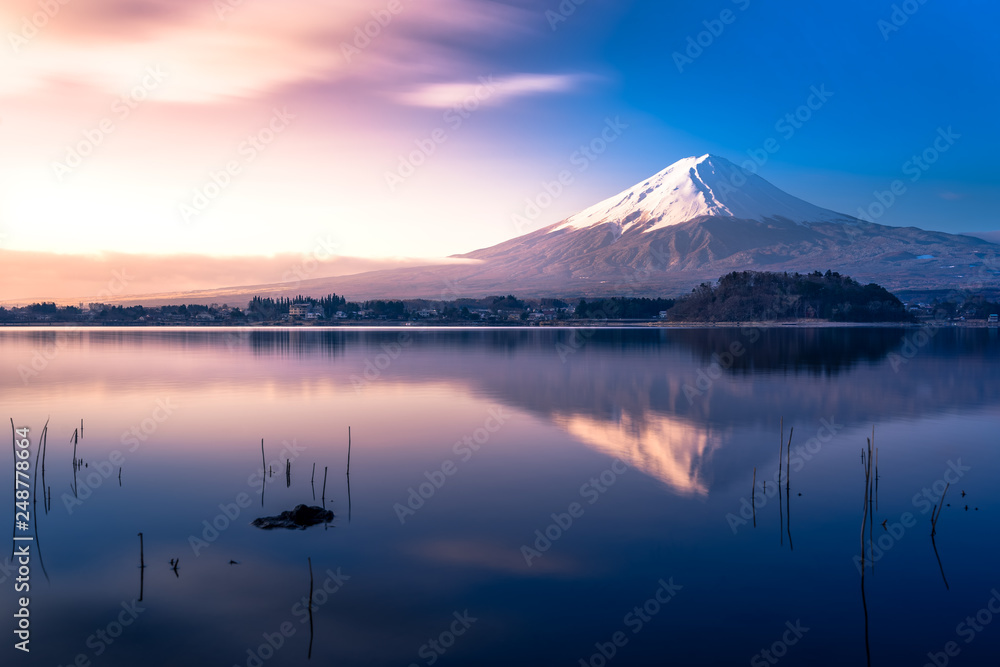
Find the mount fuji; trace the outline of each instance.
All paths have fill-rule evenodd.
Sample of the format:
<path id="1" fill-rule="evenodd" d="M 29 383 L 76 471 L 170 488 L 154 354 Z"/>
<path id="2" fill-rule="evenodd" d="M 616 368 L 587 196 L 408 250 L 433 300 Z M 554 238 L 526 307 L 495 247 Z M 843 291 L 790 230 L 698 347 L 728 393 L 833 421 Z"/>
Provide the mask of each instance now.
<path id="1" fill-rule="evenodd" d="M 791 195 L 721 157 L 707 155 L 682 159 L 644 181 L 562 221 L 494 246 L 458 256 L 479 262 L 475 265 L 433 269 L 437 286 L 445 279 L 462 293 L 475 294 L 505 292 L 574 296 L 675 294 L 734 270 L 798 271 L 833 270 L 894 289 L 927 290 L 1000 286 L 1000 245 L 969 236 L 876 224 L 816 206 Z M 352 287 L 376 279 L 377 275 L 352 277 Z M 412 291 L 431 274 L 417 280 L 419 271 L 411 268 Z"/>
<path id="2" fill-rule="evenodd" d="M 787 194 L 755 174 L 749 174 L 724 158 L 708 155 L 681 159 L 644 182 L 575 215 L 555 227 L 553 231 L 565 229 L 581 229 L 603 224 L 616 224 L 623 232 L 634 227 L 649 233 L 701 217 L 718 217 L 751 220 L 783 219 L 801 224 L 812 222 L 857 222 L 854 218 L 823 209 Z"/>
<path id="3" fill-rule="evenodd" d="M 982 289 L 1000 287 L 1000 245 L 976 237 L 871 223 L 805 202 L 719 156 L 686 157 L 630 188 L 564 220 L 496 245 L 453 257 L 462 261 L 449 264 L 388 270 L 304 281 L 293 286 L 279 284 L 241 288 L 240 294 L 282 295 L 339 293 L 352 299 L 399 298 L 449 299 L 511 293 L 523 296 L 669 296 L 684 293 L 703 281 L 712 281 L 726 273 L 739 270 L 806 272 L 834 270 L 864 282 L 876 282 L 892 290 Z"/>

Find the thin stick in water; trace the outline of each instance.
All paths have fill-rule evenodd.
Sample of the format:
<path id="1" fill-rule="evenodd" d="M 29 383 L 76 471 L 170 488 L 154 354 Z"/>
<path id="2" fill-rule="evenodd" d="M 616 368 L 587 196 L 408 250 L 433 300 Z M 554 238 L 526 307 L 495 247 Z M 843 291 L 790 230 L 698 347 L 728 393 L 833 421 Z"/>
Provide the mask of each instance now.
<path id="1" fill-rule="evenodd" d="M 324 477 L 322 493 L 322 498 L 325 504 L 325 492 L 327 477 L 328 468 L 326 465 L 324 468 Z"/>
<path id="2" fill-rule="evenodd" d="M 313 606 L 312 602 L 313 596 L 313 574 L 311 564 L 311 556 L 307 559 L 309 564 L 310 582 L 309 605 L 308 604 L 310 629 L 310 638 L 307 659 L 311 659 L 311 655 L 313 643 L 314 630 L 313 629 Z"/>
<path id="3" fill-rule="evenodd" d="M 871 458 L 870 454 L 871 448 L 871 440 L 867 439 L 869 454 L 865 468 L 865 489 L 863 505 L 863 520 L 860 538 L 862 549 L 862 570 L 864 569 L 865 559 L 865 553 L 864 536 L 867 525 L 869 513 L 870 486 L 871 466 Z"/>
<path id="4" fill-rule="evenodd" d="M 39 438 L 35 464 L 33 484 L 32 488 L 37 490 L 37 481 L 40 457 L 42 452 L 44 439 L 49 420 L 47 419 Z M 43 479 L 43 488 L 44 486 L 44 477 Z M 37 503 L 37 497 L 35 501 Z"/>
<path id="5" fill-rule="evenodd" d="M 783 434 L 783 416 L 780 419 L 779 447 L 778 470 L 778 477 L 777 482 L 779 486 L 779 490 L 780 492 L 781 470 L 780 461 L 783 451 L 783 445 L 784 441 Z"/>
<path id="6" fill-rule="evenodd" d="M 11 417 L 12 439 L 12 453 L 16 462 L 17 458 L 16 452 L 17 450 L 17 437 L 16 428 L 14 425 L 13 419 Z M 11 560 L 14 560 L 16 542 L 13 538 L 16 537 L 16 524 L 12 527 L 12 540 L 11 545 L 12 549 L 11 554 Z"/>
<path id="7" fill-rule="evenodd" d="M 348 439 L 349 441 L 347 461 L 347 471 L 346 473 L 349 477 L 350 471 L 350 466 L 351 444 L 351 428 L 349 425 L 348 430 Z"/>
<path id="8" fill-rule="evenodd" d="M 931 536 L 936 535 L 936 525 L 941 512 L 944 506 L 944 499 L 948 489 L 950 486 L 949 482 L 942 494 L 936 513 L 932 512 L 932 527 Z"/>
<path id="9" fill-rule="evenodd" d="M 790 447 L 794 430 L 794 427 L 791 427 L 788 442 L 786 448 L 786 496 L 789 489 L 790 479 Z M 780 461 L 779 464 L 780 467 Z"/>

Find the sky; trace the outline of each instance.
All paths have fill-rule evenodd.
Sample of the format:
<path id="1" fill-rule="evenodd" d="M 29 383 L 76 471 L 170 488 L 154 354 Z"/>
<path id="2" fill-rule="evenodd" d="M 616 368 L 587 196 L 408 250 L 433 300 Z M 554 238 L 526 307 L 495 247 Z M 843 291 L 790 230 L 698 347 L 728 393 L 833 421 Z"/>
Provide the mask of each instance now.
<path id="1" fill-rule="evenodd" d="M 457 254 L 488 246 L 563 219 L 688 156 L 712 153 L 745 165 L 782 189 L 818 205 L 885 224 L 961 232 L 999 230 L 997 175 L 1000 56 L 993 37 L 1000 7 L 956 0 L 815 3 L 751 0 L 679 2 L 668 0 L 283 0 L 4 0 L 0 19 L 0 298 L 104 292 L 121 272 L 131 275 L 119 292 L 270 282 L 305 262 L 314 278 Z"/>

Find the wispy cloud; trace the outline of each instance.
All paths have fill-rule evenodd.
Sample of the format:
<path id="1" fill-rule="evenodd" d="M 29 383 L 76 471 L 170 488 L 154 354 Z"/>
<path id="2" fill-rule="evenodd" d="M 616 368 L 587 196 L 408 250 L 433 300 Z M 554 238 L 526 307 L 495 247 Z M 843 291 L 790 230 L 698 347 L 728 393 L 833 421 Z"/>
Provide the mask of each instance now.
<path id="1" fill-rule="evenodd" d="M 522 96 L 569 92 L 576 88 L 584 77 L 578 75 L 566 74 L 534 74 L 522 73 L 499 77 L 491 75 L 479 77 L 475 80 L 425 84 L 393 95 L 394 100 L 404 105 L 434 108 L 448 108 L 463 104 L 474 100 L 483 104 L 500 104 Z"/>
<path id="2" fill-rule="evenodd" d="M 335 72 L 340 59 L 333 45 L 324 43 L 320 36 L 348 32 L 361 15 L 341 2 L 291 3 L 278 6 L 262 2 L 245 2 L 222 21 L 211 3 L 182 2 L 169 5 L 151 0 L 123 2 L 114 0 L 67 3 L 61 10 L 35 31 L 21 28 L 38 10 L 37 3 L 14 0 L 0 8 L 0 24 L 15 25 L 14 34 L 31 38 L 10 44 L 14 54 L 1 60 L 0 94 L 21 94 L 33 90 L 60 87 L 63 82 L 114 93 L 132 82 L 136 71 L 155 63 L 171 73 L 172 84 L 162 92 L 166 101 L 204 103 L 225 99 L 254 97 L 295 82 L 325 78 Z"/>
<path id="3" fill-rule="evenodd" d="M 69 83 L 115 93 L 133 81 L 136 71 L 155 63 L 171 72 L 172 85 L 163 91 L 163 100 L 187 103 L 206 103 L 264 96 L 286 86 L 319 81 L 329 82 L 357 74 L 374 78 L 380 68 L 393 76 L 421 71 L 420 60 L 431 56 L 441 68 L 443 51 L 463 49 L 462 42 L 475 36 L 499 40 L 528 29 L 530 13 L 490 0 L 429 0 L 418 3 L 402 0 L 393 14 L 385 4 L 338 0 L 290 0 L 282 3 L 218 0 L 214 3 L 194 0 L 92 0 L 53 4 L 54 14 L 35 20 L 40 13 L 38 0 L 6 0 L 0 7 L 0 25 L 10 26 L 0 60 L 0 97 Z M 364 49 L 366 57 L 345 58 L 345 46 Z M 451 57 L 451 63 L 467 63 L 467 59 Z"/>

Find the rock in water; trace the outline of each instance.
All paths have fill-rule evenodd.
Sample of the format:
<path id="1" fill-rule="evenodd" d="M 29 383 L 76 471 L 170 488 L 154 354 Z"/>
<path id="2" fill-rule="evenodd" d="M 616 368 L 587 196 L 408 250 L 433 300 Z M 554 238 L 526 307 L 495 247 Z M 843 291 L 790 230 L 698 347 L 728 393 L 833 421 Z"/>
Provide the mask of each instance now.
<path id="1" fill-rule="evenodd" d="M 332 511 L 316 506 L 308 506 L 300 504 L 290 511 L 285 511 L 276 516 L 256 518 L 252 523 L 255 527 L 267 530 L 279 528 L 303 530 L 308 527 L 332 521 L 334 515 Z"/>

